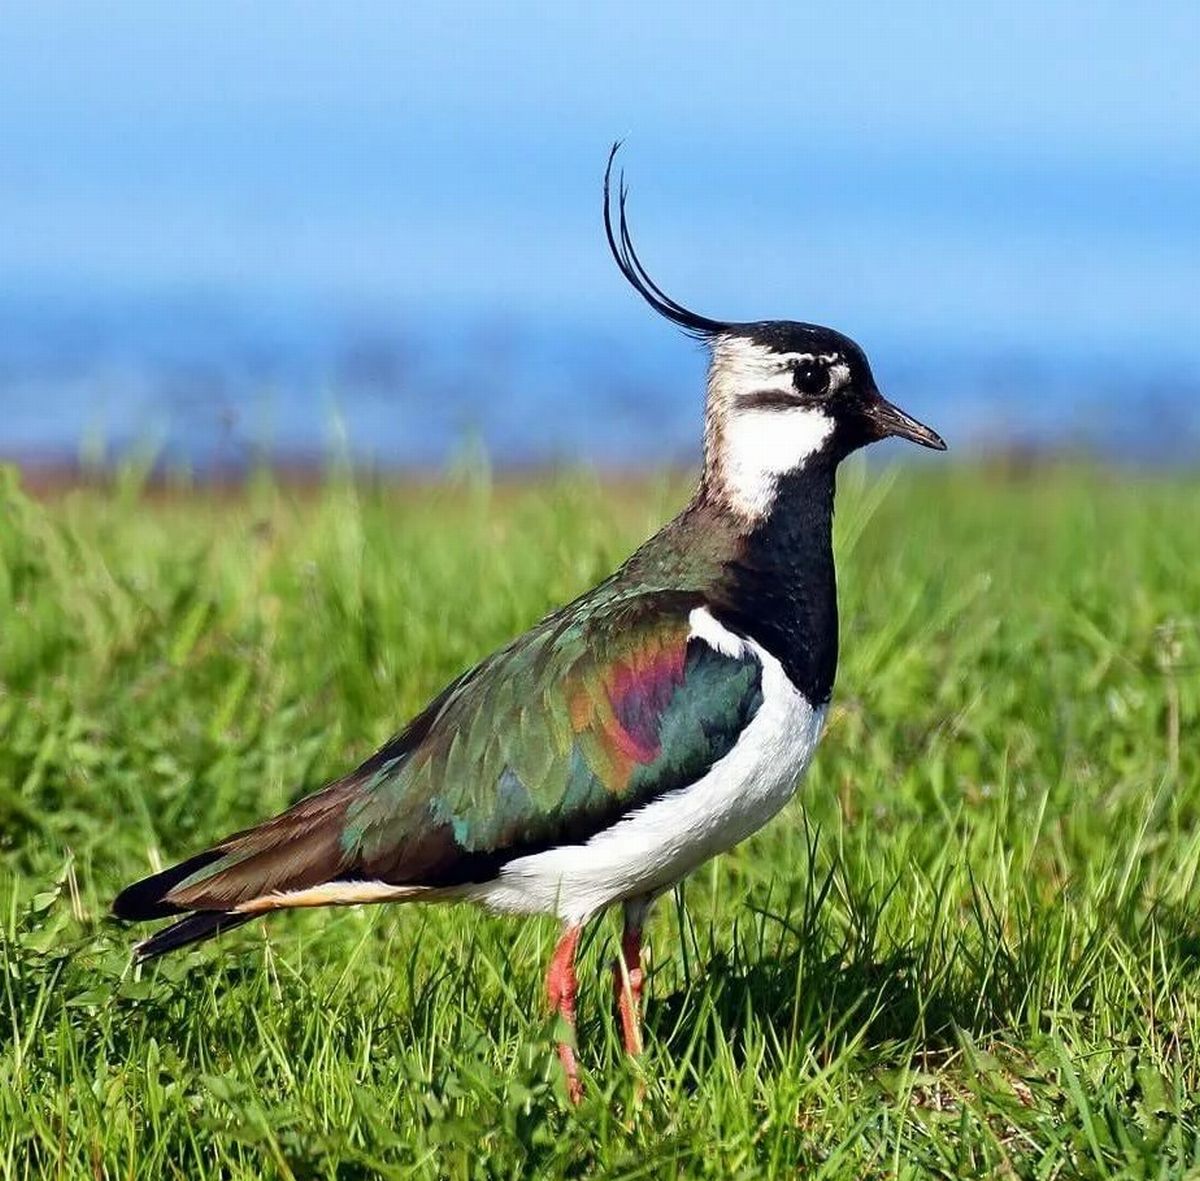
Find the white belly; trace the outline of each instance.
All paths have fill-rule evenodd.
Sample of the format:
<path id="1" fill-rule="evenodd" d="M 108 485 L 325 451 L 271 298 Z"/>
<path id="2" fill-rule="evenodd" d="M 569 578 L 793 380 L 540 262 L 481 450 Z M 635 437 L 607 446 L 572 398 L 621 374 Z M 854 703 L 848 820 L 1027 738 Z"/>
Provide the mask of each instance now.
<path id="1" fill-rule="evenodd" d="M 819 740 L 827 707 L 813 708 L 787 677 L 778 661 L 754 643 L 729 633 L 701 608 L 691 614 L 693 634 L 734 656 L 750 649 L 762 664 L 762 704 L 732 749 L 699 780 L 637 809 L 583 844 L 559 847 L 509 862 L 495 881 L 468 888 L 467 895 L 498 911 L 554 913 L 568 921 L 579 921 L 615 902 L 665 890 L 707 859 L 745 839 L 773 817 L 791 797 Z"/>

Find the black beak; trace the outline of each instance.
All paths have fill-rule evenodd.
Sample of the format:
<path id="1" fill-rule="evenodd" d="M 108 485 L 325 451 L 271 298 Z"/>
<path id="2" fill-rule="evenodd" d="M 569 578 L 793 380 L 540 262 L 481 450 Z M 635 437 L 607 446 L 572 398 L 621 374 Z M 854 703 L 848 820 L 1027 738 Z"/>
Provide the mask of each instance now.
<path id="1" fill-rule="evenodd" d="M 931 449 L 942 451 L 947 450 L 947 444 L 935 431 L 913 418 L 885 399 L 880 394 L 865 413 L 877 433 L 877 439 L 892 436 L 900 437 Z"/>

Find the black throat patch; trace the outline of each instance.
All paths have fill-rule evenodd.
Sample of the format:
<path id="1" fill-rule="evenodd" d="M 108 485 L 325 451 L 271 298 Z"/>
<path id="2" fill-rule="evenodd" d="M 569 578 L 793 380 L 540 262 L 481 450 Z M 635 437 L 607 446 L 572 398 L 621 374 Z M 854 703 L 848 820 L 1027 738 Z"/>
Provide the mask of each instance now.
<path id="1" fill-rule="evenodd" d="M 831 699 L 838 654 L 838 612 L 832 536 L 836 457 L 819 451 L 798 471 L 780 477 L 771 511 L 742 539 L 738 555 L 728 563 L 719 601 L 713 602 L 714 614 L 734 631 L 748 635 L 779 661 L 788 677 L 811 704 L 818 707 Z"/>

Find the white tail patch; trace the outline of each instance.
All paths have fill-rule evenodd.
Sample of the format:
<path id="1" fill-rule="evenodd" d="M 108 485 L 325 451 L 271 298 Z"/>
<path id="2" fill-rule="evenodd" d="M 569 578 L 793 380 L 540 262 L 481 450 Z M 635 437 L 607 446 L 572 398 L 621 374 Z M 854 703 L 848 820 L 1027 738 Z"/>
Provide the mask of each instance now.
<path id="1" fill-rule="evenodd" d="M 435 888 L 416 885 L 395 886 L 379 881 L 333 881 L 301 890 L 273 892 L 240 904 L 234 908 L 236 913 L 253 914 L 289 908 L 366 904 L 414 899 L 419 896 L 442 892 Z"/>

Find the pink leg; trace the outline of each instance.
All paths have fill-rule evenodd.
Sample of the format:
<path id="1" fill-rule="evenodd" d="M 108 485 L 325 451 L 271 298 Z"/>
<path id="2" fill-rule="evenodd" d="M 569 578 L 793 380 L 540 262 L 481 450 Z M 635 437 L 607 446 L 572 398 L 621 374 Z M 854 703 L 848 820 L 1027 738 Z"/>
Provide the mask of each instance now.
<path id="1" fill-rule="evenodd" d="M 626 906 L 621 944 L 621 959 L 613 963 L 614 987 L 617 1008 L 622 1028 L 624 1047 L 628 1055 L 637 1056 L 642 1053 L 641 1013 L 644 973 L 641 965 L 642 909 Z"/>
<path id="2" fill-rule="evenodd" d="M 576 1008 L 577 986 L 574 963 L 582 931 L 582 924 L 565 927 L 551 959 L 546 976 L 547 996 L 551 1009 L 559 1015 L 574 1033 L 576 1029 Z M 578 1104 L 583 1096 L 574 1049 L 568 1042 L 558 1042 L 557 1051 L 565 1073 L 568 1096 L 573 1104 Z"/>

